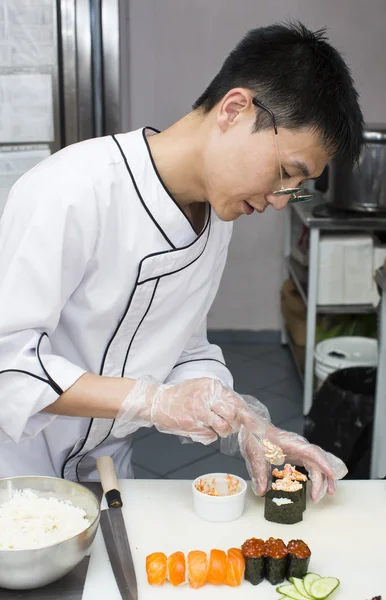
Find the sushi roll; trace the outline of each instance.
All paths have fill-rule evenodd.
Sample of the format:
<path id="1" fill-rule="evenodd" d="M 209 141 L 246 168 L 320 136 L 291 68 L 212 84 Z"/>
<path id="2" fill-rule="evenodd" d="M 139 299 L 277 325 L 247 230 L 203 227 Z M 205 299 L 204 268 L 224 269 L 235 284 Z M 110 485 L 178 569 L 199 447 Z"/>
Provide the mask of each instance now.
<path id="1" fill-rule="evenodd" d="M 267 521 L 288 525 L 301 522 L 303 518 L 303 512 L 302 501 L 300 497 L 296 496 L 292 498 L 273 490 L 269 490 L 265 496 L 265 501 L 264 516 Z"/>
<path id="2" fill-rule="evenodd" d="M 185 582 L 186 578 L 185 576 L 186 570 L 185 557 L 182 551 L 177 551 L 168 557 L 167 562 L 167 577 L 169 582 L 174 586 L 178 586 Z"/>
<path id="3" fill-rule="evenodd" d="M 165 554 L 161 552 L 156 552 L 151 554 L 146 557 L 146 570 L 148 582 L 151 585 L 163 585 L 166 579 L 167 569 L 167 558 Z"/>
<path id="4" fill-rule="evenodd" d="M 277 468 L 273 469 L 272 473 L 273 483 L 277 483 L 277 480 L 286 480 L 295 481 L 302 485 L 302 490 L 300 494 L 302 502 L 302 506 L 303 512 L 306 508 L 307 488 L 307 483 L 308 479 L 307 476 L 299 471 L 297 471 L 295 467 L 289 464 L 285 464 L 284 468 L 281 471 Z"/>
<path id="5" fill-rule="evenodd" d="M 242 554 L 245 560 L 245 579 L 253 585 L 257 585 L 262 582 L 264 578 L 265 562 L 265 543 L 262 539 L 252 538 L 245 541 L 241 548 Z"/>
<path id="6" fill-rule="evenodd" d="M 286 576 L 287 564 L 287 558 L 288 550 L 282 539 L 269 538 L 265 544 L 266 548 L 265 555 L 265 578 L 273 585 L 275 585 L 283 582 Z"/>
<path id="7" fill-rule="evenodd" d="M 240 549 L 236 548 L 230 548 L 227 553 L 227 567 L 226 571 L 225 584 L 231 587 L 235 587 L 240 586 L 244 575 L 245 567 L 245 560 L 243 555 Z"/>
<path id="8" fill-rule="evenodd" d="M 290 577 L 303 578 L 307 573 L 311 555 L 311 551 L 305 542 L 301 540 L 291 540 L 288 544 L 287 549 L 288 547 L 287 573 L 286 574 L 288 580 Z"/>
<path id="9" fill-rule="evenodd" d="M 207 554 L 202 551 L 190 551 L 187 558 L 188 568 L 188 576 L 190 587 L 197 589 L 205 585 L 207 580 L 208 566 L 208 561 Z"/>

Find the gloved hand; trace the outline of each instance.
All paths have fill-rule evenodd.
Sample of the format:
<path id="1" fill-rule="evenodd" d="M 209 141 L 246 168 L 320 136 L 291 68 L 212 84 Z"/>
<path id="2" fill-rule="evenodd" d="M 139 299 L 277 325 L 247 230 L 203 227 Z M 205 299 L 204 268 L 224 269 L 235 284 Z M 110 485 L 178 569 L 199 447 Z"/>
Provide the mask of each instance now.
<path id="1" fill-rule="evenodd" d="M 335 491 L 335 481 L 342 478 L 347 474 L 347 469 L 344 463 L 335 456 L 310 443 L 300 435 L 274 427 L 268 418 L 262 416 L 262 404 L 253 397 L 244 397 L 251 411 L 255 413 L 258 423 L 255 431 L 260 437 L 268 440 L 281 448 L 286 456 L 285 463 L 302 466 L 308 471 L 311 482 L 311 498 L 315 503 L 322 499 L 326 493 L 333 495 Z M 250 428 L 242 425 L 238 435 L 238 441 L 241 453 L 246 462 L 247 468 L 252 480 L 252 488 L 255 494 L 262 495 L 267 491 L 271 468 L 265 457 L 264 449 L 251 432 Z"/>
<path id="2" fill-rule="evenodd" d="M 161 384 L 153 380 L 143 378 L 137 380 L 132 389 L 124 401 L 116 419 L 112 432 L 115 437 L 124 437 L 132 433 L 141 427 L 149 427 L 153 425 L 161 432 L 187 437 L 206 445 L 215 441 L 218 436 L 226 437 L 232 432 L 238 432 L 243 424 L 251 429 L 257 426 L 256 418 L 242 398 L 231 389 L 217 380 L 208 378 L 195 379 L 173 384 Z"/>

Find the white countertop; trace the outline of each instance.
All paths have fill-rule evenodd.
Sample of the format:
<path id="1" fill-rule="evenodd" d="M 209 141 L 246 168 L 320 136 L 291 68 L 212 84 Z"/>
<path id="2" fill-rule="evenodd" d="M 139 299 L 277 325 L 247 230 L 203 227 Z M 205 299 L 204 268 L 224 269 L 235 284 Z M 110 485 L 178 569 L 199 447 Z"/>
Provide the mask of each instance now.
<path id="1" fill-rule="evenodd" d="M 244 581 L 240 588 L 207 585 L 197 591 L 186 586 L 175 588 L 168 583 L 161 587 L 147 585 L 145 568 L 145 557 L 152 552 L 161 551 L 167 555 L 178 550 L 185 552 L 196 549 L 208 551 L 212 548 L 226 549 L 240 546 L 248 537 L 280 537 L 287 543 L 292 539 L 303 539 L 310 547 L 312 554 L 309 570 L 323 576 L 339 577 L 341 587 L 330 597 L 334 600 L 369 600 L 377 595 L 382 595 L 382 600 L 386 600 L 386 481 L 340 481 L 336 496 L 313 506 L 309 500 L 303 522 L 295 525 L 279 525 L 266 521 L 263 515 L 264 501 L 248 490 L 244 515 L 239 520 L 226 524 L 209 523 L 201 520 L 192 512 L 191 481 L 151 480 L 125 480 L 120 482 L 124 505 L 123 511 L 137 575 L 139 600 L 152 600 L 194 598 L 201 600 L 240 599 L 242 591 L 242 600 L 278 600 L 277 588 L 265 581 L 256 587 Z M 120 595 L 109 562 L 100 529 L 92 549 L 90 564 L 82 600 L 120 600 Z"/>

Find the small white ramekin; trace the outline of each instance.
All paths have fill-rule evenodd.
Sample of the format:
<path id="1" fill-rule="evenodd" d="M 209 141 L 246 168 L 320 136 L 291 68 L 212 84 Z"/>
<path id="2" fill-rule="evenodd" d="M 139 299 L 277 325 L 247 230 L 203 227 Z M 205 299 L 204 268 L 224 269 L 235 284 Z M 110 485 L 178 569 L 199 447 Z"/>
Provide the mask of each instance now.
<path id="1" fill-rule="evenodd" d="M 195 479 L 192 484 L 193 502 L 194 512 L 203 520 L 214 522 L 229 522 L 238 519 L 243 514 L 247 487 L 246 481 L 240 477 L 235 475 L 224 473 L 212 473 L 200 476 Z M 211 496 L 197 490 L 196 485 L 202 480 L 207 481 L 211 486 L 213 480 L 221 487 L 218 491 L 226 485 L 227 474 L 239 481 L 240 491 L 231 495 Z"/>

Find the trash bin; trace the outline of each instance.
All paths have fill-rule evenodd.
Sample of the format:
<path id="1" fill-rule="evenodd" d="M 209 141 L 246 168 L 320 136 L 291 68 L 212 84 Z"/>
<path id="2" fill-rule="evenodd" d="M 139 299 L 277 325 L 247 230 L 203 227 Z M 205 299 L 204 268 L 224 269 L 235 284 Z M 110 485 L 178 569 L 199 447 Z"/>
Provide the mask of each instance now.
<path id="1" fill-rule="evenodd" d="M 347 368 L 360 366 L 367 367 L 376 367 L 378 360 L 378 344 L 376 339 L 356 336 L 339 336 L 321 342 L 317 345 L 314 353 L 315 361 L 315 374 L 317 378 L 317 387 L 320 388 L 323 383 L 330 374 L 338 370 L 343 370 Z"/>
<path id="2" fill-rule="evenodd" d="M 310 442 L 318 445 L 342 459 L 348 467 L 348 479 L 368 479 L 370 475 L 372 436 L 377 369 L 370 367 L 352 367 L 336 371 L 328 376 L 321 387 L 316 393 L 311 409 L 305 420 L 304 432 L 306 437 Z"/>

